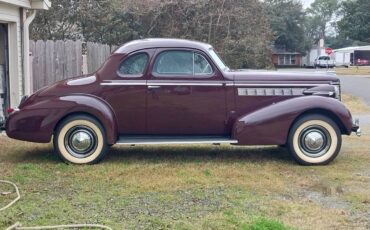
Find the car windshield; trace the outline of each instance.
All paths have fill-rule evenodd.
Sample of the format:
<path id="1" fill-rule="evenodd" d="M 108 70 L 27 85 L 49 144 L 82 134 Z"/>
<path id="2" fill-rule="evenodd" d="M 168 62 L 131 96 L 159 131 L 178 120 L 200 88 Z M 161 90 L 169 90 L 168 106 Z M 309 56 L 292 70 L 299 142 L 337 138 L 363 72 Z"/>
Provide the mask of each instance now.
<path id="1" fill-rule="evenodd" d="M 223 61 L 215 51 L 213 48 L 210 48 L 209 51 L 209 53 L 212 58 L 216 63 L 219 68 L 223 71 L 228 71 L 230 70 L 229 67 L 226 66 Z"/>

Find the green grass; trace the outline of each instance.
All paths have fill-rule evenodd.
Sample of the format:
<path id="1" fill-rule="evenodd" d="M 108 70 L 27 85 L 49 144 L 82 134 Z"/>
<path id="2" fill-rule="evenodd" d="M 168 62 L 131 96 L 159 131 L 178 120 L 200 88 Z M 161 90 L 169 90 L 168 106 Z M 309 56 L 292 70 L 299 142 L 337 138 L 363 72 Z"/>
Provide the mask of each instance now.
<path id="1" fill-rule="evenodd" d="M 282 230 L 291 229 L 287 227 L 279 221 L 263 218 L 259 218 L 255 220 L 252 223 L 243 225 L 241 229 L 244 230 Z"/>

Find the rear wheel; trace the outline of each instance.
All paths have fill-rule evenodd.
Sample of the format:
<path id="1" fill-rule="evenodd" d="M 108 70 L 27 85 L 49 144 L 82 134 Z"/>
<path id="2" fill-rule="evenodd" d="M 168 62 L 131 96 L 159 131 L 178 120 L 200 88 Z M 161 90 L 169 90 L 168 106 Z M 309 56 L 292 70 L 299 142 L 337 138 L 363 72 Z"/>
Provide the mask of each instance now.
<path id="1" fill-rule="evenodd" d="M 61 122 L 56 131 L 54 137 L 54 147 L 61 159 L 68 163 L 79 164 L 93 164 L 98 162 L 103 159 L 107 152 L 109 147 L 106 140 L 106 135 L 103 127 L 97 120 L 89 116 L 83 115 L 75 115 L 67 118 Z"/>
<path id="2" fill-rule="evenodd" d="M 298 120 L 291 129 L 288 142 L 288 148 L 297 162 L 303 165 L 323 165 L 329 163 L 336 158 L 341 148 L 341 133 L 337 124 L 332 120 L 325 116 L 319 115 L 307 115 Z"/>

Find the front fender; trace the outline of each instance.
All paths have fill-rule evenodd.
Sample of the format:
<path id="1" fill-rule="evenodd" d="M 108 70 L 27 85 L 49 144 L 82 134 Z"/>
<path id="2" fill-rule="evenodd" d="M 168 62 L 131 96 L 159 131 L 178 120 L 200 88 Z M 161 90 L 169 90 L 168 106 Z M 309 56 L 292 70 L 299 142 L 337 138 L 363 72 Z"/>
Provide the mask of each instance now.
<path id="1" fill-rule="evenodd" d="M 22 140 L 34 142 L 46 143 L 50 142 L 53 133 L 58 123 L 65 117 L 71 114 L 78 113 L 84 113 L 89 114 L 97 118 L 102 124 L 105 129 L 107 136 L 107 140 L 109 144 L 114 144 L 117 139 L 117 122 L 113 111 L 109 105 L 101 99 L 91 95 L 76 94 L 74 95 L 46 98 L 38 100 L 33 103 L 23 107 L 20 111 L 10 115 L 6 123 L 6 127 L 7 135 L 12 138 Z"/>
<path id="2" fill-rule="evenodd" d="M 290 128 L 296 119 L 301 115 L 311 111 L 316 112 L 320 111 L 330 115 L 333 120 L 337 122 L 344 134 L 350 134 L 352 129 L 352 117 L 348 109 L 339 101 L 333 98 L 317 96 L 306 96 L 302 97 L 298 97 L 286 100 L 278 103 L 274 103 L 268 106 L 238 118 L 233 127 L 232 138 L 238 140 L 238 144 L 243 145 L 281 145 L 286 144 Z"/>

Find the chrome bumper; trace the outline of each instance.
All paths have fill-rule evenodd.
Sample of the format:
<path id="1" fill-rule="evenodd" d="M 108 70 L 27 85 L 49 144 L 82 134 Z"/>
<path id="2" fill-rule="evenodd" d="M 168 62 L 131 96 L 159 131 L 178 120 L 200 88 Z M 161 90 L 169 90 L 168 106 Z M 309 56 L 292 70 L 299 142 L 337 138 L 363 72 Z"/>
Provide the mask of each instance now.
<path id="1" fill-rule="evenodd" d="M 359 136 L 360 138 L 361 135 L 360 122 L 358 118 L 354 120 L 352 127 L 352 132 L 355 132 L 357 136 Z"/>
<path id="2" fill-rule="evenodd" d="M 5 130 L 5 126 L 6 120 L 4 118 L 0 117 L 0 132 Z"/>

